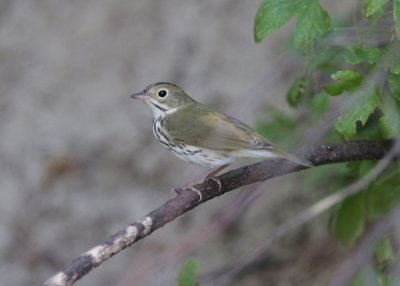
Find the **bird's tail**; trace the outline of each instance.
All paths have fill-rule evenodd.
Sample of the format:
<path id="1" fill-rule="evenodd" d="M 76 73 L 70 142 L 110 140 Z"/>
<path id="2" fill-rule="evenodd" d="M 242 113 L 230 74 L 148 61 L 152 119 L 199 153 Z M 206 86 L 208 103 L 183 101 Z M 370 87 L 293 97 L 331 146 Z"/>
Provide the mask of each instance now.
<path id="1" fill-rule="evenodd" d="M 306 160 L 300 158 L 283 150 L 276 146 L 273 146 L 267 149 L 257 149 L 259 150 L 252 149 L 248 150 L 250 149 L 241 150 L 235 154 L 238 158 L 263 158 L 267 159 L 269 158 L 271 159 L 276 158 L 284 158 L 297 164 L 307 167 L 312 167 L 313 165 L 312 163 Z"/>
<path id="2" fill-rule="evenodd" d="M 313 165 L 312 163 L 307 160 L 303 159 L 300 158 L 283 150 L 279 149 L 280 150 L 275 150 L 277 153 L 281 155 L 281 157 L 282 157 L 295 163 L 306 167 L 312 167 Z"/>

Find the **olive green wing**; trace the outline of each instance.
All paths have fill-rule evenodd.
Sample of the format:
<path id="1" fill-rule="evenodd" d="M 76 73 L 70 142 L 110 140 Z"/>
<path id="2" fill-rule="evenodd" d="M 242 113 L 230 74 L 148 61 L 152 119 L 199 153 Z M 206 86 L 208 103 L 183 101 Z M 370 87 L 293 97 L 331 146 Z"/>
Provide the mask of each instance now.
<path id="1" fill-rule="evenodd" d="M 275 149 L 275 146 L 263 138 L 247 125 L 236 119 L 227 115 L 215 112 L 206 106 L 196 103 L 193 105 L 189 105 L 166 117 L 163 123 L 165 128 L 175 141 L 182 142 L 188 145 L 192 145 L 204 148 L 217 150 L 232 151 L 240 149 Z"/>
<path id="2" fill-rule="evenodd" d="M 164 126 L 175 141 L 207 149 L 220 150 L 226 152 L 239 152 L 246 153 L 246 150 L 252 150 L 248 152 L 261 151 L 261 153 L 257 153 L 259 158 L 265 158 L 270 157 L 273 153 L 277 157 L 282 157 L 304 166 L 309 167 L 313 165 L 309 162 L 299 158 L 281 149 L 265 139 L 248 126 L 235 118 L 219 113 L 215 112 L 207 106 L 196 103 L 185 107 L 166 117 L 163 121 Z"/>

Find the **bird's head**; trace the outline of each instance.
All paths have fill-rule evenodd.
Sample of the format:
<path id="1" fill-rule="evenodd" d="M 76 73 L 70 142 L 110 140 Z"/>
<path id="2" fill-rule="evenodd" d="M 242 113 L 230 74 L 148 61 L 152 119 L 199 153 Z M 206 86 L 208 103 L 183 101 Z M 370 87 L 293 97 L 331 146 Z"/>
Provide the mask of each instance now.
<path id="1" fill-rule="evenodd" d="M 162 82 L 158 82 L 150 85 L 145 88 L 142 92 L 131 95 L 131 98 L 140 99 L 146 102 L 149 106 L 153 112 L 154 117 L 164 116 L 167 114 L 172 113 L 188 104 L 189 104 L 195 101 L 187 95 L 181 88 L 176 85 L 170 83 Z"/>

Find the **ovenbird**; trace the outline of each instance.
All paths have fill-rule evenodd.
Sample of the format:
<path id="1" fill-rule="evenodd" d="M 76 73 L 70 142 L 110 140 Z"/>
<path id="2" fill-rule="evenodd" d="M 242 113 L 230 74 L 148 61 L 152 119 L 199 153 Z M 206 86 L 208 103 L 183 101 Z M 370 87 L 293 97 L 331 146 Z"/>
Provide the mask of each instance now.
<path id="1" fill-rule="evenodd" d="M 186 161 L 206 167 L 215 169 L 207 178 L 211 177 L 228 165 L 240 159 L 253 158 L 259 159 L 274 158 L 284 158 L 306 167 L 313 166 L 310 162 L 299 158 L 281 149 L 265 139 L 244 123 L 233 117 L 215 111 L 211 108 L 195 101 L 176 85 L 164 82 L 157 82 L 146 87 L 142 92 L 134 94 L 130 97 L 143 100 L 151 108 L 154 117 L 152 125 L 154 134 L 159 142 L 178 157 Z"/>

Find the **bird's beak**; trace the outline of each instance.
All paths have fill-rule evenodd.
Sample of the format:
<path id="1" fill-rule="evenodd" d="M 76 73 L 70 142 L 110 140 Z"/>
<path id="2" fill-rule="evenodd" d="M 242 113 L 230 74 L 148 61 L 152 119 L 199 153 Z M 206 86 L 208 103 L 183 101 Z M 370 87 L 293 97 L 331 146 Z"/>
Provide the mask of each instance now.
<path id="1" fill-rule="evenodd" d="M 142 92 L 136 93 L 130 96 L 131 98 L 138 99 L 143 99 L 143 98 L 146 94 L 143 90 Z"/>

